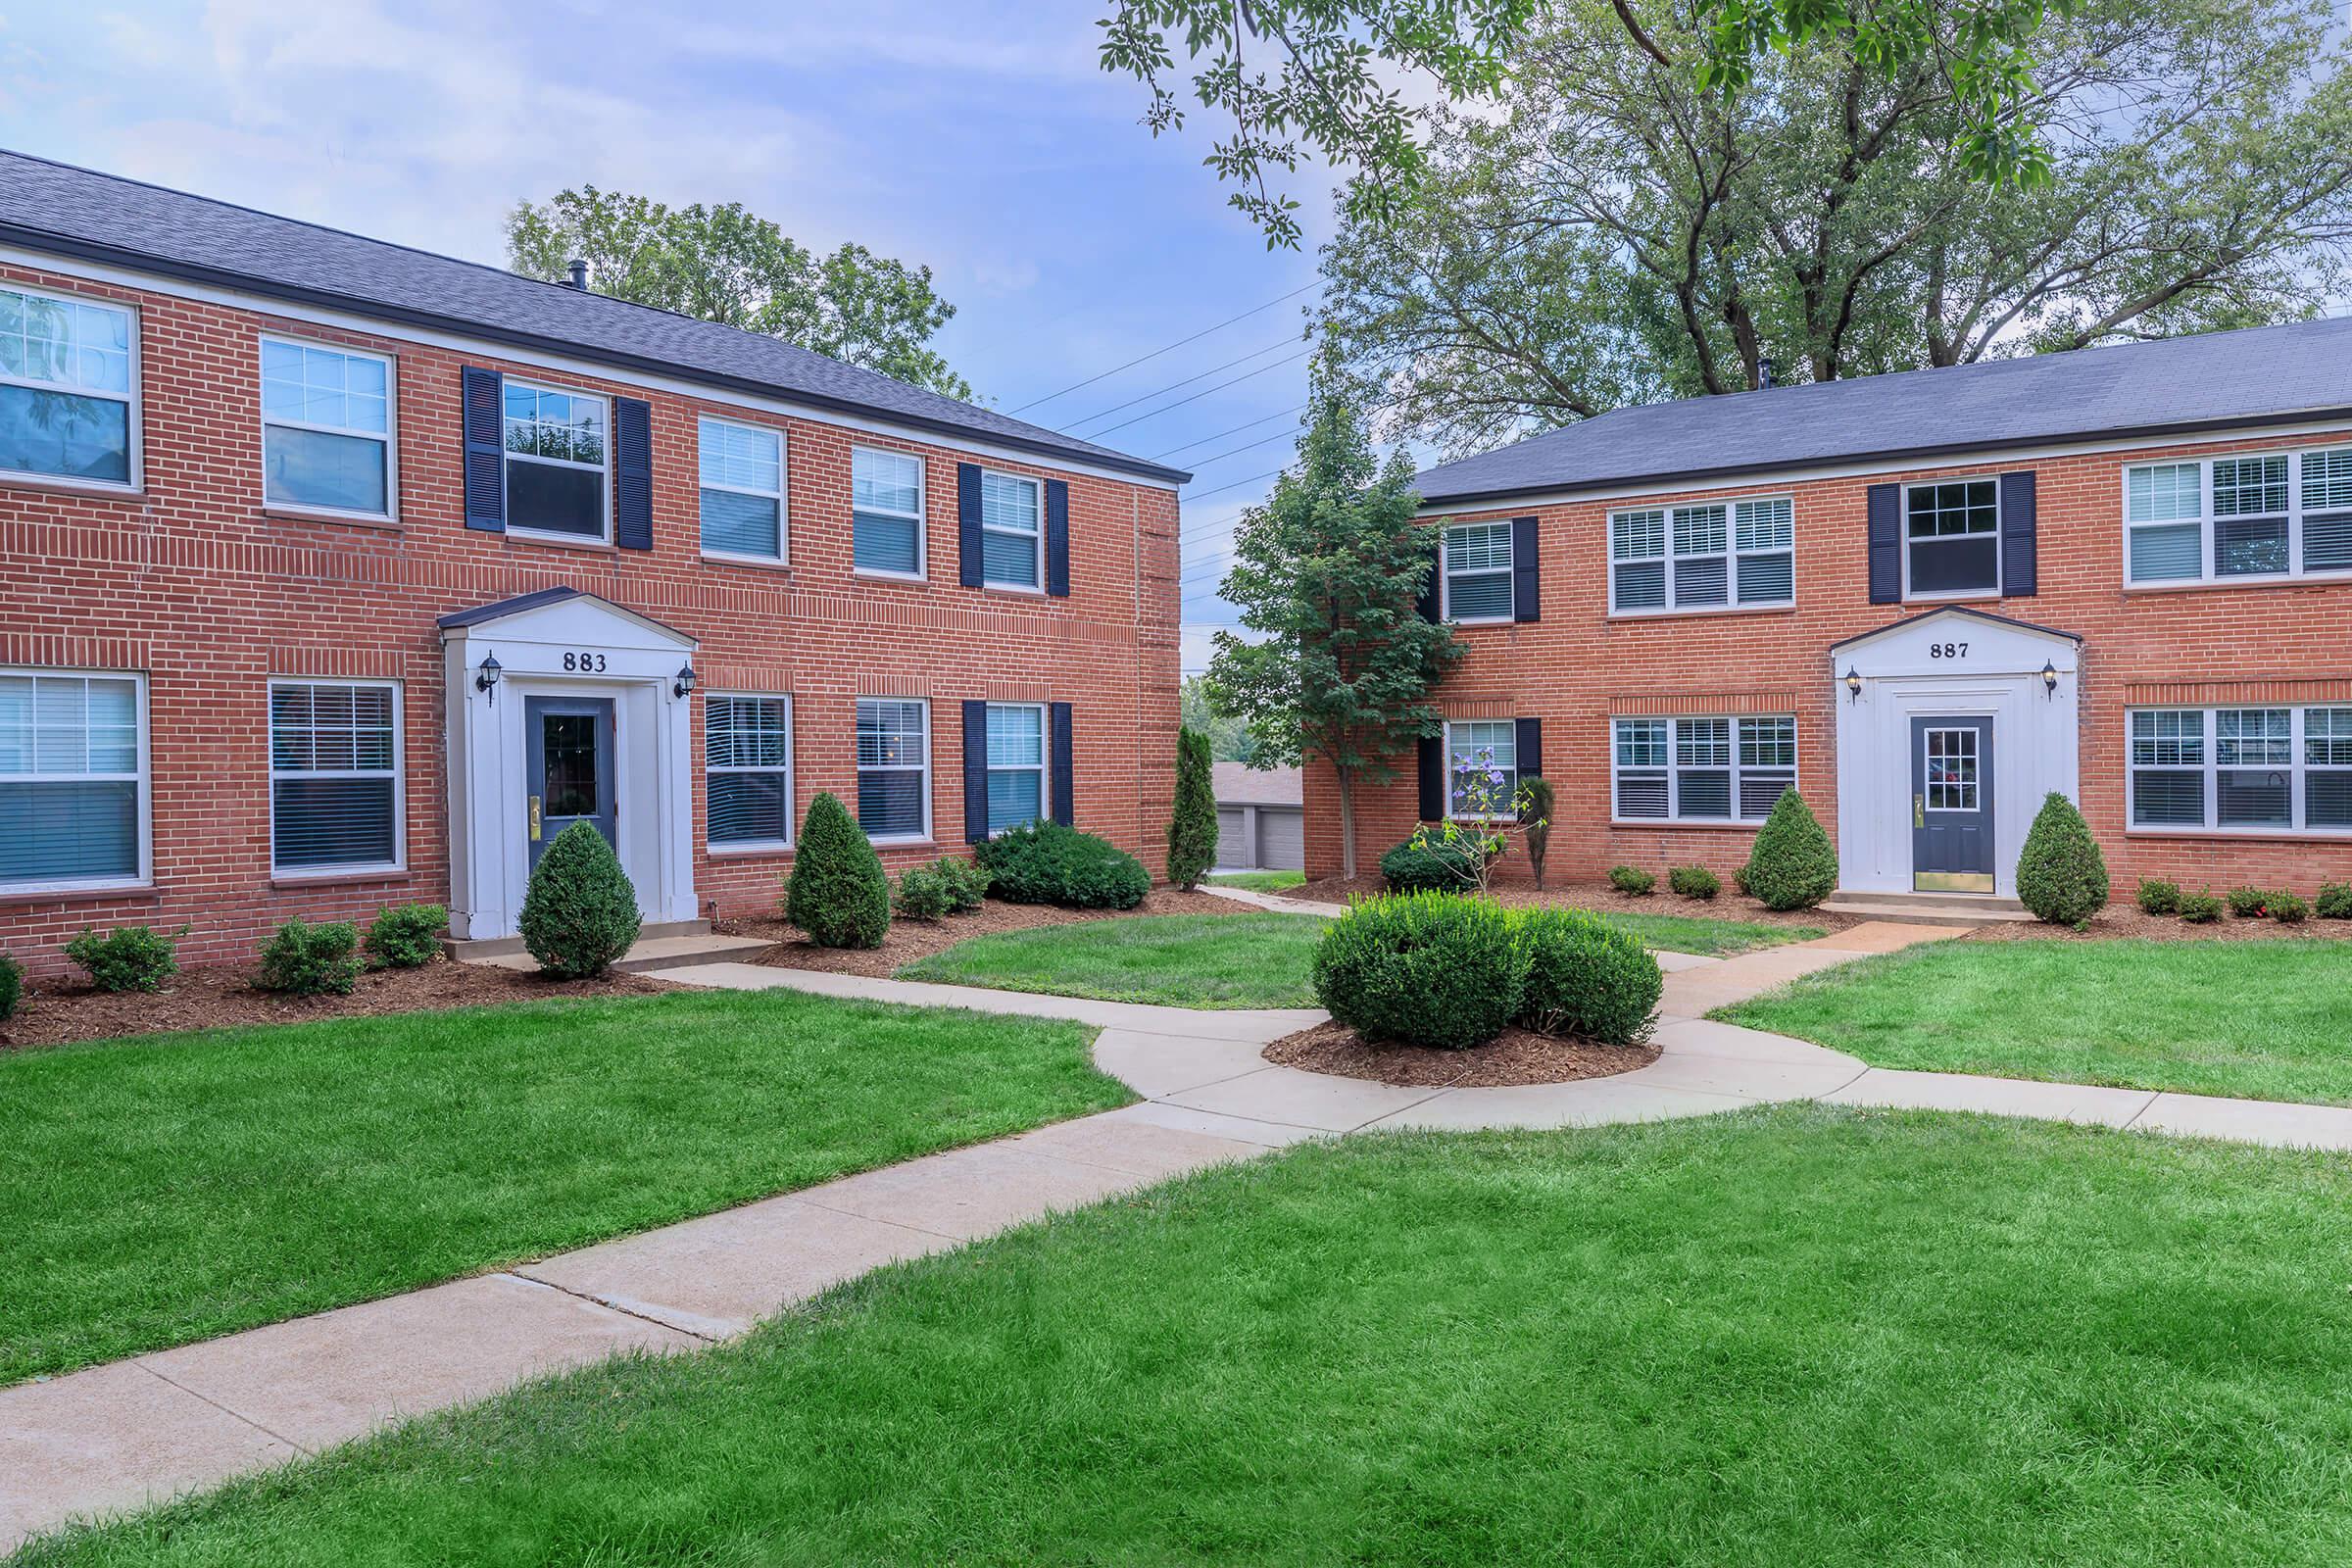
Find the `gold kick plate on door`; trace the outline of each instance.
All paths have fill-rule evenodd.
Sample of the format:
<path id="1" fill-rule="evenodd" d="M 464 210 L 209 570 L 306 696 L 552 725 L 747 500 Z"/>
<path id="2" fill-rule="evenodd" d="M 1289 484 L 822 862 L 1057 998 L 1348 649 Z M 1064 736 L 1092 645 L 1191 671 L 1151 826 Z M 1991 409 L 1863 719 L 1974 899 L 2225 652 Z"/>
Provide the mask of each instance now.
<path id="1" fill-rule="evenodd" d="M 1920 872 L 1915 874 L 1915 890 L 1989 894 L 1994 892 L 1994 879 L 1990 873 L 1958 872 Z"/>
<path id="2" fill-rule="evenodd" d="M 531 842 L 539 842 L 542 836 L 542 797 L 532 794 L 528 799 L 528 837 Z"/>
<path id="3" fill-rule="evenodd" d="M 1914 828 L 1924 828 L 1924 795 L 1914 794 Z M 534 826 L 534 837 L 537 830 Z M 536 819 L 534 814 L 534 824 Z"/>

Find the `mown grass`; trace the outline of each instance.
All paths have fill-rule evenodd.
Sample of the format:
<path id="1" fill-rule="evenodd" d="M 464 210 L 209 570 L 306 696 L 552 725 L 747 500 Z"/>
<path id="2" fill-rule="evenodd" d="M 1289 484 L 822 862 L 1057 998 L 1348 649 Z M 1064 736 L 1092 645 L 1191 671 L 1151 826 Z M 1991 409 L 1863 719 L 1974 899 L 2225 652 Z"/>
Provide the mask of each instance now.
<path id="1" fill-rule="evenodd" d="M 857 1281 L 725 1348 L 693 1357 L 610 1363 L 115 1525 L 35 1544 L 31 1564 L 754 1563 L 1474 1563 L 1643 1565 L 2096 1563 L 2111 1568 L 2340 1563 L 2352 1558 L 2352 1334 L 2341 1264 L 2352 1251 L 2352 1177 L 2339 1157 L 2004 1120 L 1791 1108 L 1578 1133 L 1360 1138 L 1212 1172 Z"/>
<path id="2" fill-rule="evenodd" d="M 1068 1023 L 858 1004 L 771 990 L 547 1003 L 166 1036 L 0 1055 L 0 1109 L 9 1178 L 0 1184 L 0 1383 L 172 1345 L 374 1297 L 691 1216 L 780 1191 L 1124 1102 L 1132 1097 L 1090 1065 L 1091 1030 Z"/>
<path id="3" fill-rule="evenodd" d="M 1318 916 L 1265 912 L 1142 916 L 1031 928 L 977 937 L 900 968 L 898 977 L 1027 992 L 1204 1008 L 1299 1007 L 1315 1005 L 1309 974 L 1312 952 L 1326 922 Z"/>
<path id="4" fill-rule="evenodd" d="M 1838 968 L 1720 1011 L 1721 1018 L 1824 1044 L 1877 1065 L 2287 1101 L 2352 1104 L 2352 942 L 2089 942 L 1936 943 Z"/>
<path id="5" fill-rule="evenodd" d="M 1277 893 L 1302 885 L 1305 879 L 1304 872 L 1299 870 L 1256 870 L 1215 874 L 1206 879 L 1210 883 L 1263 893 Z"/>

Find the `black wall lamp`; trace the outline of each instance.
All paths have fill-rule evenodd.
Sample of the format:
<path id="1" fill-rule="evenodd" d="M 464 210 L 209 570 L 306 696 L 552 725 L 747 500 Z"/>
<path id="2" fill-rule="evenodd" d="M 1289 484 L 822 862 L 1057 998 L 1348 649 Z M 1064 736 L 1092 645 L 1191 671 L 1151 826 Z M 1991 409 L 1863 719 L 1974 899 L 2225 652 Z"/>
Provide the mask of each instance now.
<path id="1" fill-rule="evenodd" d="M 690 662 L 681 666 L 673 680 L 673 695 L 680 699 L 688 698 L 695 689 L 697 681 L 697 674 Z"/>
<path id="2" fill-rule="evenodd" d="M 2040 674 L 2045 690 L 2045 700 L 2053 700 L 2059 683 L 2059 674 L 2052 662 L 2046 660 Z"/>
<path id="3" fill-rule="evenodd" d="M 1849 697 L 1849 704 L 1857 702 L 1863 688 L 1863 678 L 1850 663 L 1842 680 Z"/>
<path id="4" fill-rule="evenodd" d="M 477 690 L 485 694 L 489 705 L 495 707 L 495 691 L 503 672 L 503 667 L 493 654 L 487 654 L 478 667 L 474 683 Z"/>

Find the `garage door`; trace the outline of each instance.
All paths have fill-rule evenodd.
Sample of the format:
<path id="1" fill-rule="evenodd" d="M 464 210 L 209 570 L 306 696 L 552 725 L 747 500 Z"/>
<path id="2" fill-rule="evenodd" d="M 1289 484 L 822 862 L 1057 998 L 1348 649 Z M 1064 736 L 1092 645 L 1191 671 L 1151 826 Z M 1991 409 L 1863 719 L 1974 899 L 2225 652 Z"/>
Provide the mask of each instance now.
<path id="1" fill-rule="evenodd" d="M 1295 809 L 1274 809 L 1261 808 L 1257 813 L 1259 848 L 1258 865 L 1269 869 L 1288 870 L 1303 870 L 1303 811 Z"/>
<path id="2" fill-rule="evenodd" d="M 1244 813 L 1241 808 L 1220 807 L 1218 812 L 1218 832 L 1216 862 L 1219 866 L 1240 867 L 1250 864 L 1244 833 Z"/>

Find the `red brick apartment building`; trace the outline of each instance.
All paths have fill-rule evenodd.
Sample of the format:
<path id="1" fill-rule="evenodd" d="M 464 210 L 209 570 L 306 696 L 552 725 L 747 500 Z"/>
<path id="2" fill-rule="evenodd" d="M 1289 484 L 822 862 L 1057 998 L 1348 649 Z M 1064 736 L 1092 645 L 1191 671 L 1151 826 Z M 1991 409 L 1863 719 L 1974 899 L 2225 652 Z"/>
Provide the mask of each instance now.
<path id="1" fill-rule="evenodd" d="M 590 820 L 613 842 L 651 928 L 773 907 L 799 817 L 819 790 L 842 796 L 895 865 L 1043 814 L 1146 851 L 1168 817 L 1178 699 L 1178 472 L 757 335 L 82 170 L 0 154 L 0 948 L 42 969 L 83 926 L 187 924 L 186 958 L 236 958 L 286 917 L 363 917 L 389 902 L 446 902 L 457 938 L 508 938 L 538 850 L 567 821 Z"/>
<path id="2" fill-rule="evenodd" d="M 1430 612 L 1455 621 L 1470 652 L 1440 693 L 1447 733 L 1369 804 L 1358 855 L 1371 858 L 1448 807 L 1452 760 L 1491 750 L 1499 765 L 1549 778 L 1558 798 L 1549 865 L 1569 876 L 1593 877 L 1615 864 L 1737 866 L 1781 790 L 1796 784 L 1838 843 L 1845 890 L 1962 898 L 2010 896 L 2023 836 L 2048 791 L 2079 801 L 2122 890 L 2143 874 L 2201 884 L 2312 887 L 2352 876 L 2352 320 L 2321 321 L 1627 409 L 1422 473 L 1424 516 L 1448 520 Z M 1341 864 L 1335 788 L 1327 769 L 1309 778 L 1308 872 L 1333 875 Z"/>

